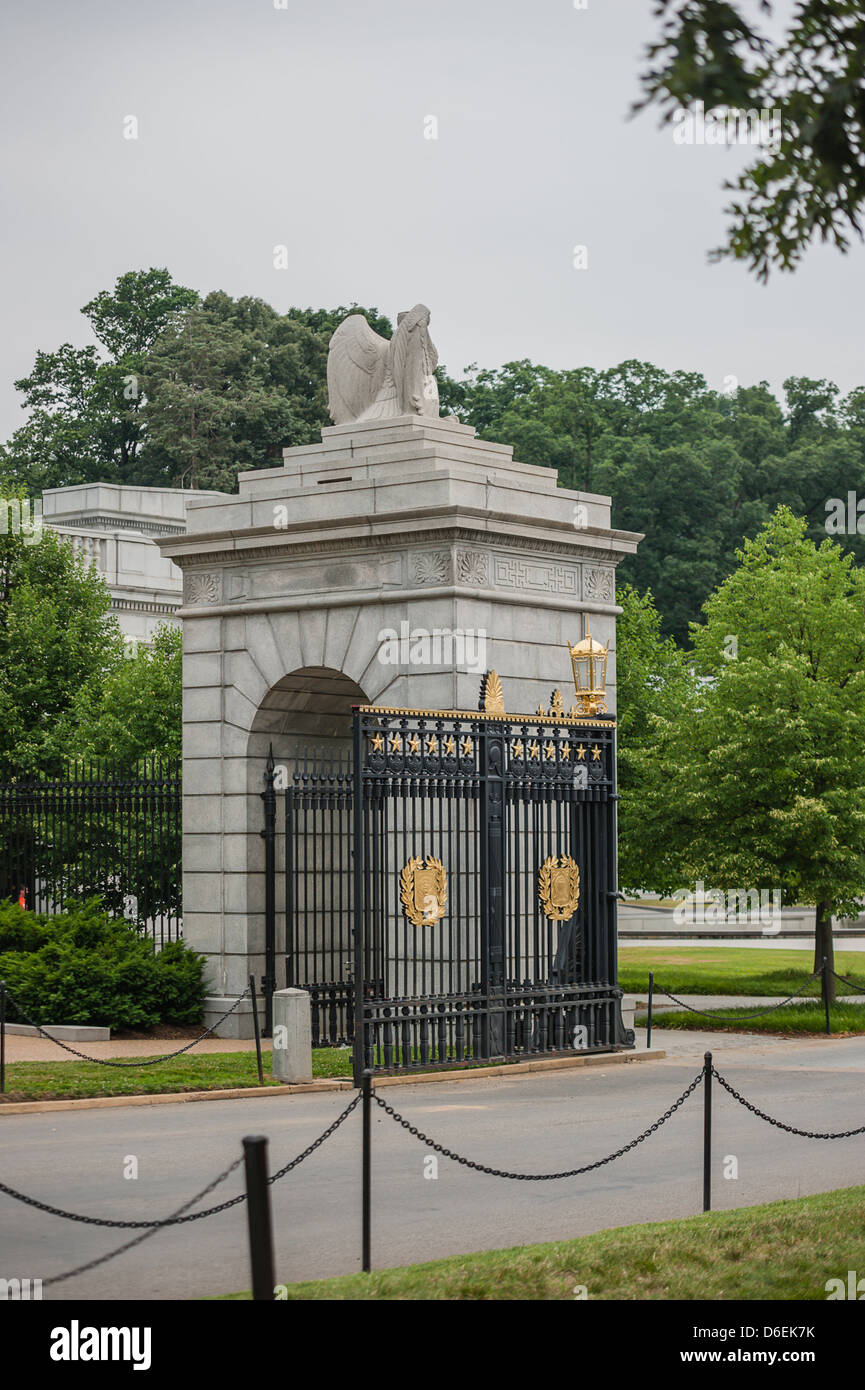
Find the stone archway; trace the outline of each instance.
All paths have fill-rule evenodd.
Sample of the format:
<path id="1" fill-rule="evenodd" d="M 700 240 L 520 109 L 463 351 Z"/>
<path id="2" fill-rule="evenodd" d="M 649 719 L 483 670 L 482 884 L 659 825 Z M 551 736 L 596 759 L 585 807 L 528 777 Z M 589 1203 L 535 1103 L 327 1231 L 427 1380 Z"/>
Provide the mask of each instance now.
<path id="1" fill-rule="evenodd" d="M 295 750 L 307 745 L 343 747 L 351 740 L 351 706 L 369 702 L 364 690 L 347 674 L 324 667 L 303 667 L 284 676 L 265 695 L 253 720 L 249 736 L 247 755 L 249 761 L 250 791 L 261 787 L 261 776 L 272 743 L 276 762 L 290 761 Z"/>
<path id="2" fill-rule="evenodd" d="M 482 669 L 494 668 L 503 681 L 509 712 L 531 711 L 570 679 L 565 644 L 581 636 L 590 615 L 592 636 L 610 645 L 608 705 L 615 709 L 615 567 L 638 546 L 639 536 L 610 527 L 610 498 L 559 489 L 554 469 L 519 464 L 506 446 L 485 442 L 455 420 L 410 416 L 325 428 L 321 443 L 285 451 L 284 466 L 240 473 L 237 495 L 203 495 L 188 505 L 188 533 L 160 541 L 160 548 L 184 569 L 183 774 L 184 935 L 208 959 L 207 1023 L 212 1026 L 264 968 L 263 771 L 271 739 L 276 759 L 287 760 L 298 741 L 326 744 L 347 739 L 351 703 L 442 710 L 475 708 Z M 480 664 L 445 655 L 403 656 L 402 640 L 416 631 L 473 634 Z M 252 1020 L 246 999 L 217 1031 L 224 1036 L 251 1036 Z M 401 635 L 398 660 L 382 644 L 391 632 Z"/>
<path id="3" fill-rule="evenodd" d="M 352 735 L 351 706 L 368 703 L 364 690 L 343 672 L 320 666 L 300 668 L 284 676 L 266 693 L 253 720 L 247 747 L 247 781 L 250 821 L 248 832 L 247 877 L 248 929 L 257 955 L 261 951 L 263 964 L 266 933 L 265 894 L 266 845 L 260 834 L 265 821 L 260 796 L 265 784 L 265 771 L 271 750 L 276 768 L 275 898 L 276 988 L 284 983 L 283 961 L 286 947 L 285 848 L 286 824 L 283 793 L 290 784 L 296 766 L 305 764 L 313 751 L 320 765 L 341 763 L 347 768 L 350 763 Z M 320 893 L 327 891 L 328 845 L 315 846 L 314 870 L 321 876 Z"/>

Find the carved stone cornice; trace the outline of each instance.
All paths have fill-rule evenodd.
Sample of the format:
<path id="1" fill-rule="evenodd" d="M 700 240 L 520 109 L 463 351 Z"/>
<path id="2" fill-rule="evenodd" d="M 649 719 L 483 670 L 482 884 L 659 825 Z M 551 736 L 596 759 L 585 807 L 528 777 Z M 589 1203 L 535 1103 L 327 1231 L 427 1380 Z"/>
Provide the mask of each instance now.
<path id="1" fill-rule="evenodd" d="M 617 545 L 616 541 L 635 542 L 641 538 L 639 534 L 611 529 L 586 527 L 580 530 L 581 541 L 521 535 L 488 529 L 451 525 L 416 532 L 378 533 L 311 541 L 293 541 L 287 538 L 278 545 L 264 539 L 260 545 L 246 545 L 241 551 L 230 544 L 236 537 L 227 537 L 224 547 L 170 556 L 179 569 L 247 564 L 279 558 L 290 563 L 294 558 L 380 551 L 402 551 L 407 543 L 442 544 L 469 544 L 486 549 L 497 548 L 576 559 L 590 559 L 615 565 L 635 551 L 634 544 Z M 598 545 L 586 544 L 586 538 L 597 535 Z"/>

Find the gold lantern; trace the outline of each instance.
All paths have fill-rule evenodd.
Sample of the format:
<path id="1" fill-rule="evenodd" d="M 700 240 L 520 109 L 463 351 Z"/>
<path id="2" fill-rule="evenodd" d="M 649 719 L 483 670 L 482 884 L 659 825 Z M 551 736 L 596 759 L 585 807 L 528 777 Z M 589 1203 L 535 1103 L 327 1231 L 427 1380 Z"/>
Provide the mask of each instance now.
<path id="1" fill-rule="evenodd" d="M 571 713 L 578 715 L 593 715 L 607 712 L 605 693 L 608 646 L 604 646 L 591 637 L 587 619 L 585 637 L 575 645 L 568 644 L 572 665 L 577 702 Z"/>

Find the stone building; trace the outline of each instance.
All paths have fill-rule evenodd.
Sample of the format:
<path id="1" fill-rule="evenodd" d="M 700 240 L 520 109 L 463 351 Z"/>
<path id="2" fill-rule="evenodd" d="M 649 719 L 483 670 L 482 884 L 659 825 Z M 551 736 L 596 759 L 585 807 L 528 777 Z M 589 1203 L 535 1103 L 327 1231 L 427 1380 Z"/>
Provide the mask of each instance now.
<path id="1" fill-rule="evenodd" d="M 99 569 L 111 593 L 113 613 L 129 642 L 149 644 L 159 623 L 169 622 L 176 626 L 175 615 L 182 601 L 182 574 L 173 562 L 162 555 L 153 538 L 182 535 L 186 529 L 186 507 L 189 497 L 210 495 L 189 490 L 121 485 L 99 482 L 48 489 L 42 497 L 43 525 L 63 536 L 86 561 Z"/>

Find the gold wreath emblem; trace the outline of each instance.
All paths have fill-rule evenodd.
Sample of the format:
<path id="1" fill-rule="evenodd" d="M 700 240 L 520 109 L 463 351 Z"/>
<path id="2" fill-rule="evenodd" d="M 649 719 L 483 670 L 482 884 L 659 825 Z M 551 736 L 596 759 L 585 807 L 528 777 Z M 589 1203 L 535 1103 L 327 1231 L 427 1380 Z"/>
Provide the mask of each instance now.
<path id="1" fill-rule="evenodd" d="M 442 861 L 432 856 L 427 856 L 425 865 L 423 859 L 412 856 L 400 873 L 400 897 L 406 916 L 416 927 L 435 923 L 445 915 L 447 899 L 447 875 Z"/>
<path id="2" fill-rule="evenodd" d="M 545 915 L 551 920 L 559 922 L 568 921 L 577 910 L 580 892 L 580 874 L 578 865 L 570 856 L 564 855 L 559 858 L 553 856 L 546 859 L 540 869 L 538 877 L 540 899 Z"/>

